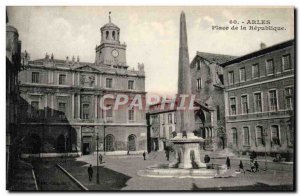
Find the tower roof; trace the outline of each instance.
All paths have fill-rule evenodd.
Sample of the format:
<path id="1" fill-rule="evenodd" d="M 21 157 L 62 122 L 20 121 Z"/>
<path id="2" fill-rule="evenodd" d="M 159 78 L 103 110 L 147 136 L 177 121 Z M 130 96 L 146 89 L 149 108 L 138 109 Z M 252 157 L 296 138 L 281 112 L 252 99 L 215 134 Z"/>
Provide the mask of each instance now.
<path id="1" fill-rule="evenodd" d="M 101 27 L 101 29 L 105 29 L 104 28 L 106 29 L 107 28 L 113 28 L 120 29 L 118 26 L 111 22 L 108 23 Z"/>

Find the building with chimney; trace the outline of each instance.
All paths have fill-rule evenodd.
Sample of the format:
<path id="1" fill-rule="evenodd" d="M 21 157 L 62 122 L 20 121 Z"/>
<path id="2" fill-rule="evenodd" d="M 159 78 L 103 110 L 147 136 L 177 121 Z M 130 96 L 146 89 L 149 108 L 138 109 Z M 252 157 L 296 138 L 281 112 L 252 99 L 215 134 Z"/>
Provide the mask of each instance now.
<path id="1" fill-rule="evenodd" d="M 125 107 L 117 110 L 113 109 L 116 95 L 121 94 L 128 95 L 130 102 L 134 96 L 139 95 L 143 97 L 145 94 L 145 73 L 143 64 L 138 64 L 138 70 L 130 69 L 126 61 L 126 44 L 120 43 L 120 28 L 110 21 L 100 28 L 101 43 L 95 47 L 95 62 L 82 62 L 79 57 L 72 56 L 65 59 L 56 59 L 54 54 L 46 54 L 44 58 L 33 60 L 26 58 L 23 59 L 24 69 L 19 75 L 20 88 L 22 100 L 21 105 L 22 116 L 21 120 L 22 132 L 24 138 L 23 147 L 23 154 L 34 154 L 47 153 L 43 156 L 55 156 L 66 152 L 70 155 L 83 155 L 95 152 L 98 143 L 98 150 L 110 154 L 126 154 L 129 150 L 132 154 L 146 151 L 147 145 L 147 133 L 145 112 L 136 108 L 129 109 Z M 113 95 L 114 98 L 105 99 L 104 106 L 112 109 L 105 110 L 100 107 L 102 98 L 108 94 Z"/>
<path id="2" fill-rule="evenodd" d="M 244 55 L 219 65 L 223 68 L 225 92 L 224 91 L 225 111 L 225 118 L 227 141 L 227 146 L 231 148 L 235 151 L 244 152 L 255 151 L 262 154 L 265 152 L 272 154 L 281 153 L 292 153 L 295 146 L 294 138 L 295 122 L 295 98 L 294 94 L 295 88 L 295 43 L 293 39 L 285 42 L 268 47 L 263 43 L 260 50 Z"/>

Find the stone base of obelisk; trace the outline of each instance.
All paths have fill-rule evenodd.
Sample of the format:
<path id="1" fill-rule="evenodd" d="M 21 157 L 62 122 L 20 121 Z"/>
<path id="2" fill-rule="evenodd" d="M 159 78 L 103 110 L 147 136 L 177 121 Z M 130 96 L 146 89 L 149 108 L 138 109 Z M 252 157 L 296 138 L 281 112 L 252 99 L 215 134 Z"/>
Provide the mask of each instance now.
<path id="1" fill-rule="evenodd" d="M 169 167 L 174 168 L 190 169 L 195 168 L 193 169 L 200 168 L 206 168 L 206 164 L 201 162 L 200 149 L 200 143 L 203 143 L 204 139 L 196 136 L 195 137 L 193 133 L 187 133 L 187 137 L 182 137 L 182 133 L 178 133 L 177 136 L 169 140 L 174 144 L 175 154 L 176 156 L 175 161 L 169 164 Z"/>

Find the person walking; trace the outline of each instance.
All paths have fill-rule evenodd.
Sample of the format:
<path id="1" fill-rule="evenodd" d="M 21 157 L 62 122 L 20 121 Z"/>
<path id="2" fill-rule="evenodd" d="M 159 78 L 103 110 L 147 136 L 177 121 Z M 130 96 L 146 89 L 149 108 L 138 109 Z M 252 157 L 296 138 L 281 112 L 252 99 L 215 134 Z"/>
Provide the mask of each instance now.
<path id="1" fill-rule="evenodd" d="M 90 163 L 90 167 L 89 165 L 88 169 L 89 181 L 92 181 L 93 173 L 92 165 Z"/>
<path id="2" fill-rule="evenodd" d="M 242 160 L 240 160 L 239 167 L 239 173 L 242 169 L 245 175 L 245 172 Z"/>
<path id="3" fill-rule="evenodd" d="M 99 160 L 100 164 L 102 164 L 103 158 L 101 154 L 99 156 Z"/>
<path id="4" fill-rule="evenodd" d="M 169 160 L 169 152 L 170 154 L 169 150 L 166 150 L 165 154 L 166 152 L 166 156 L 168 162 Z"/>
<path id="5" fill-rule="evenodd" d="M 144 150 L 143 155 L 144 160 L 146 160 L 146 154 Z"/>
<path id="6" fill-rule="evenodd" d="M 255 172 L 254 169 L 255 168 L 253 160 L 254 159 L 250 160 L 250 166 L 251 172 L 255 173 L 253 172 Z"/>
<path id="7" fill-rule="evenodd" d="M 257 161 L 254 162 L 255 172 L 258 172 L 259 170 L 259 165 Z"/>
<path id="8" fill-rule="evenodd" d="M 228 157 L 227 156 L 226 161 L 227 169 L 231 169 L 231 167 L 230 158 Z"/>

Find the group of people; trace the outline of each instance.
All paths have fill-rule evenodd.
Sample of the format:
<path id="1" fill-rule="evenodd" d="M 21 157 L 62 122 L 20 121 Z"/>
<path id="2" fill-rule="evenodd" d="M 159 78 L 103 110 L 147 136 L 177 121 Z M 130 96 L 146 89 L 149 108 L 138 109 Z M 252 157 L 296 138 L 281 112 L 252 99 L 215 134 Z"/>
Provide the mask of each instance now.
<path id="1" fill-rule="evenodd" d="M 259 165 L 257 160 L 254 160 L 258 157 L 257 156 L 255 152 L 254 150 L 250 155 L 250 172 L 253 172 L 254 173 L 259 171 Z M 244 165 L 243 164 L 242 160 L 240 160 L 239 167 L 239 172 L 243 171 L 245 173 Z M 230 159 L 228 156 L 226 159 L 226 163 L 227 169 L 231 169 L 231 166 Z"/>
<path id="2" fill-rule="evenodd" d="M 257 160 L 255 160 L 257 157 L 257 155 L 255 151 L 253 151 L 250 155 L 250 172 L 253 172 L 254 173 L 259 171 L 259 165 Z M 239 167 L 239 173 L 242 170 L 245 174 L 245 172 L 242 160 L 240 160 Z"/>

